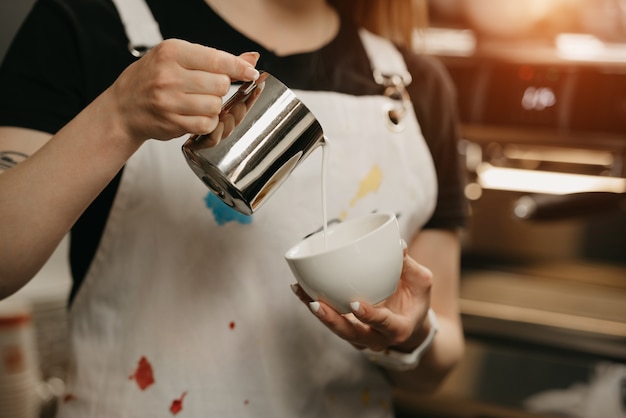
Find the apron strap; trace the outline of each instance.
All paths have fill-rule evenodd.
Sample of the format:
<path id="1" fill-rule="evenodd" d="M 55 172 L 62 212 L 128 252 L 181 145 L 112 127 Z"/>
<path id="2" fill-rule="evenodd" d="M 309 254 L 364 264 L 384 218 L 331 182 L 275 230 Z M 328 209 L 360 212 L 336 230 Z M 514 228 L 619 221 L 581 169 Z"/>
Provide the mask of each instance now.
<path id="1" fill-rule="evenodd" d="M 408 112 L 410 101 L 406 86 L 410 84 L 412 79 L 402 55 L 392 42 L 382 37 L 376 35 L 364 29 L 360 29 L 360 36 L 372 67 L 374 79 L 376 83 L 384 87 L 383 95 L 390 99 L 389 103 L 383 110 L 387 116 L 387 126 L 393 132 L 399 132 L 404 130 L 405 126 L 405 118 Z"/>
<path id="2" fill-rule="evenodd" d="M 139 57 L 143 55 L 153 47 L 163 40 L 159 26 L 154 17 L 145 0 L 113 0 L 124 26 L 129 42 L 128 49 L 134 56 Z"/>
<path id="3" fill-rule="evenodd" d="M 399 50 L 395 47 L 391 41 L 376 35 L 364 29 L 360 29 L 359 33 L 370 62 L 373 68 L 375 81 L 381 85 L 388 85 L 388 80 L 399 76 L 403 85 L 405 86 L 411 83 L 412 79 L 410 74 L 407 68 L 403 57 Z"/>

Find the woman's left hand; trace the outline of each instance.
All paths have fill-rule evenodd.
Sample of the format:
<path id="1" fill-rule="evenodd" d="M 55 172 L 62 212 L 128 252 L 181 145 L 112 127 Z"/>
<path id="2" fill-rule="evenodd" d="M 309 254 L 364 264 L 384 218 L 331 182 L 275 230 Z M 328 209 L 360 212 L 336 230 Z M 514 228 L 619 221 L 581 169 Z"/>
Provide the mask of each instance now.
<path id="1" fill-rule="evenodd" d="M 362 301 L 355 301 L 351 303 L 352 313 L 342 315 L 322 301 L 314 301 L 297 285 L 293 286 L 295 294 L 304 302 L 308 304 L 312 312 L 333 332 L 359 349 L 368 348 L 374 351 L 380 351 L 390 348 L 400 351 L 410 352 L 420 344 L 428 331 L 422 330 L 430 304 L 430 296 L 432 281 L 432 273 L 409 256 L 405 250 L 401 276 L 397 289 L 390 297 L 376 305 L 372 305 Z"/>

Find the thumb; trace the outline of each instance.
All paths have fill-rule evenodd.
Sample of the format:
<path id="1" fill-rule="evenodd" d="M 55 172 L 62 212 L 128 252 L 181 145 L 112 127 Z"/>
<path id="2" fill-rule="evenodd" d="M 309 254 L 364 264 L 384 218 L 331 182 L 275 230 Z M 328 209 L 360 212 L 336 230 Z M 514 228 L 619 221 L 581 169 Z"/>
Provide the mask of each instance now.
<path id="1" fill-rule="evenodd" d="M 261 55 L 257 52 L 246 52 L 239 55 L 240 59 L 241 58 L 255 67 L 258 60 Z"/>

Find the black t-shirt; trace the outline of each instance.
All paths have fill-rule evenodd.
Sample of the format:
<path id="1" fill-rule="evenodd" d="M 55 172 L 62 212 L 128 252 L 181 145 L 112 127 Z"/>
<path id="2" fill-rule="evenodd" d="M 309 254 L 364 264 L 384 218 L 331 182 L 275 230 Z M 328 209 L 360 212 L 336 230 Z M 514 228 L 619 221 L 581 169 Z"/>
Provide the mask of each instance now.
<path id="1" fill-rule="evenodd" d="M 125 68 L 136 59 L 128 52 L 128 41 L 119 16 L 111 0 L 39 0 L 23 24 L 6 56 L 0 71 L 0 125 L 25 127 L 54 134 L 111 84 Z M 178 38 L 239 54 L 248 51 L 258 51 L 261 55 L 257 68 L 271 73 L 292 89 L 332 91 L 355 95 L 381 94 L 382 89 L 374 80 L 367 56 L 355 26 L 344 17 L 337 37 L 318 51 L 286 56 L 278 56 L 237 32 L 212 11 L 203 0 L 147 0 L 165 38 Z M 457 150 L 457 112 L 453 87 L 443 66 L 433 58 L 402 50 L 413 80 L 408 89 L 424 136 L 431 152 L 437 172 L 439 192 L 435 212 L 425 228 L 455 228 L 464 225 L 466 210 Z M 94 255 L 119 183 L 121 172 L 83 214 L 72 230 L 70 259 L 76 289 L 84 276 Z"/>

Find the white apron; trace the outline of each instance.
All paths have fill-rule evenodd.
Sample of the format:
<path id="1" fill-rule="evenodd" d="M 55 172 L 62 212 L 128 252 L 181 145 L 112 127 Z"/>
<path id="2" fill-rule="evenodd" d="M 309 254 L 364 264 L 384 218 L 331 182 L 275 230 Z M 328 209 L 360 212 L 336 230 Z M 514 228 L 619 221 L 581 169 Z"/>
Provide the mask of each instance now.
<path id="1" fill-rule="evenodd" d="M 242 216 L 217 200 L 188 167 L 180 149 L 185 137 L 167 142 L 147 141 L 127 163 L 97 254 L 70 310 L 72 359 L 66 395 L 60 405 L 60 418 L 163 417 L 269 417 L 273 418 L 318 417 L 392 417 L 391 391 L 381 372 L 356 349 L 327 330 L 292 293 L 288 285 L 295 282 L 283 257 L 286 249 L 322 226 L 321 185 L 321 148 L 313 152 L 292 174 L 273 196 L 251 217 Z M 299 98 L 314 112 L 330 141 L 327 194 L 329 219 L 343 219 L 374 211 L 396 212 L 404 239 L 408 241 L 430 217 L 436 200 L 436 180 L 433 162 L 411 108 L 403 132 L 390 131 L 385 110 L 389 99 L 382 96 L 351 96 L 337 93 L 296 91 Z M 390 43 L 363 32 L 366 48 L 375 65 L 396 66 L 396 72 L 406 71 L 400 55 Z M 146 7 L 136 18 L 153 19 Z"/>

